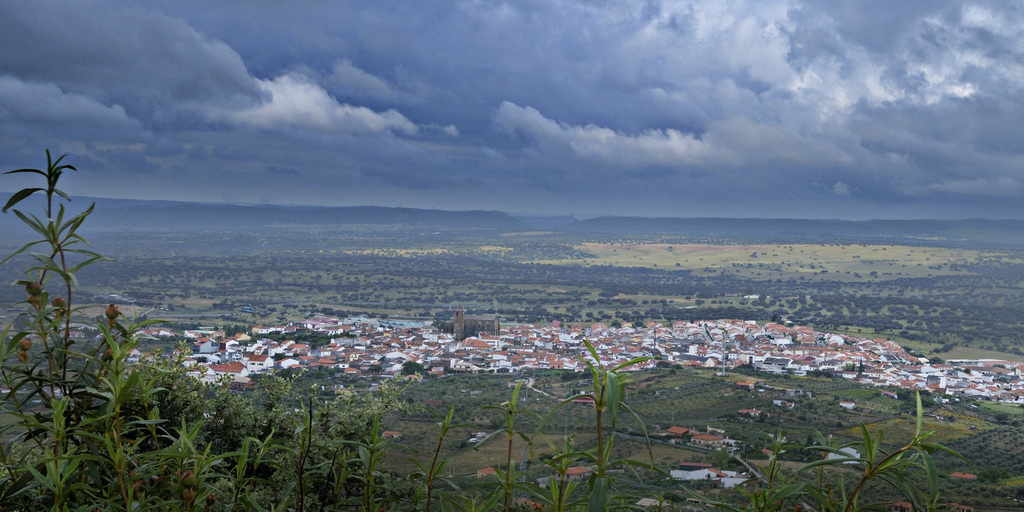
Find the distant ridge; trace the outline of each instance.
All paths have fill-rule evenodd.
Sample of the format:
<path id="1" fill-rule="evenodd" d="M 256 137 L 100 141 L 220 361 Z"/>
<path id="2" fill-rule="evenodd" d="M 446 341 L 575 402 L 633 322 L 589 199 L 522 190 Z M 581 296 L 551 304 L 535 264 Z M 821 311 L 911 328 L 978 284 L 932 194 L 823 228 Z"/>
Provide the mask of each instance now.
<path id="1" fill-rule="evenodd" d="M 570 215 L 539 215 L 511 214 L 514 218 L 524 223 L 532 229 L 547 231 L 560 231 L 576 222 L 576 218 Z"/>
<path id="2" fill-rule="evenodd" d="M 193 205 L 163 205 L 155 206 L 98 207 L 93 216 L 97 225 L 104 227 L 124 226 L 130 229 L 186 230 L 222 228 L 251 228 L 290 225 L 381 225 L 432 226 L 465 229 L 484 229 L 502 231 L 517 231 L 527 229 L 525 224 L 504 213 L 495 211 L 452 211 L 379 207 L 315 207 L 269 206 Z"/>
<path id="3" fill-rule="evenodd" d="M 88 224 L 90 231 L 190 231 L 276 228 L 296 225 L 309 226 L 395 226 L 430 229 L 466 229 L 499 232 L 550 231 L 587 235 L 661 235 L 701 239 L 818 243 L 827 242 L 843 242 L 922 243 L 968 247 L 975 244 L 990 246 L 1024 246 L 1024 221 L 979 219 L 949 220 L 872 220 L 860 221 L 816 219 L 692 218 L 654 218 L 611 216 L 579 220 L 567 215 L 548 215 L 510 214 L 498 211 L 459 211 L 373 206 L 338 207 L 261 205 L 237 205 L 76 197 L 69 207 L 69 214 L 78 212 L 95 201 L 96 208 Z M 23 233 L 24 228 L 14 215 L 0 215 L 0 234 Z M 42 198 L 35 197 L 17 206 L 24 211 L 38 212 Z"/>
<path id="4" fill-rule="evenodd" d="M 523 231 L 534 228 L 508 214 L 497 211 L 454 211 L 372 206 L 343 207 L 256 205 L 236 205 L 109 199 L 75 198 L 69 206 L 69 213 L 77 213 L 95 201 L 96 207 L 90 218 L 88 229 L 98 231 L 114 230 L 125 231 L 186 231 L 228 229 L 250 229 L 292 225 L 315 226 L 364 225 L 426 227 L 491 230 L 500 232 Z M 0 219 L 0 232 L 13 226 L 21 228 L 13 214 Z M 27 203 L 17 205 L 20 210 L 34 212 L 39 210 L 38 206 Z"/>

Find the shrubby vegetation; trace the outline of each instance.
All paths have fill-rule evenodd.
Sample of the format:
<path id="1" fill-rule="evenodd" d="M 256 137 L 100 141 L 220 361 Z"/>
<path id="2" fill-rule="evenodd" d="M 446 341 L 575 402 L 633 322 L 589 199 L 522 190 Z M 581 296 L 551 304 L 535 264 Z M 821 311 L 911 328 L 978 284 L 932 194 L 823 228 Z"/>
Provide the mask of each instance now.
<path id="1" fill-rule="evenodd" d="M 388 474 L 385 461 L 401 448 L 383 433 L 383 418 L 408 408 L 396 386 L 382 385 L 368 393 L 325 393 L 319 388 L 300 388 L 295 380 L 276 377 L 260 379 L 261 390 L 251 398 L 232 392 L 225 383 L 206 385 L 189 376 L 180 359 L 169 357 L 129 364 L 128 359 L 140 341 L 140 330 L 155 321 L 127 318 L 112 304 L 97 317 L 98 341 L 79 341 L 71 337 L 71 316 L 84 314 L 78 295 L 78 275 L 106 259 L 88 248 L 79 231 L 92 209 L 67 216 L 58 183 L 63 172 L 75 169 L 48 155 L 47 170 L 15 170 L 44 177 L 46 186 L 18 191 L 6 204 L 39 238 L 11 255 L 28 254 L 35 261 L 16 284 L 24 290 L 23 315 L 0 335 L 0 376 L 3 380 L 3 440 L 0 444 L 0 505 L 5 510 L 365 510 L 514 510 L 537 504 L 547 510 L 607 510 L 631 506 L 619 482 L 632 471 L 655 471 L 653 461 L 622 456 L 616 423 L 628 419 L 645 436 L 644 424 L 626 401 L 626 372 L 637 360 L 606 368 L 591 347 L 586 363 L 590 374 L 579 395 L 592 400 L 594 442 L 579 447 L 569 435 L 544 461 L 553 476 L 545 486 L 521 480 L 513 456 L 513 441 L 542 442 L 526 425 L 544 426 L 546 418 L 531 417 L 520 401 L 521 384 L 511 392 L 510 400 L 481 408 L 496 414 L 498 430 L 508 447 L 503 465 L 488 485 L 468 490 L 452 488 L 445 476 L 446 461 L 437 455 L 453 430 L 466 425 L 455 423 L 454 409 L 422 413 L 434 416 L 437 428 L 433 456 L 417 460 L 417 470 L 408 475 Z M 802 506 L 820 510 L 875 510 L 868 491 L 874 483 L 888 487 L 919 510 L 938 509 L 940 485 L 932 454 L 949 450 L 928 441 L 929 432 L 922 431 L 922 408 L 918 404 L 917 431 L 905 445 L 886 451 L 879 435 L 863 430 L 857 459 L 818 459 L 790 472 L 776 458 L 787 449 L 779 442 L 764 474 L 753 478 L 739 502 L 704 502 L 724 510 L 789 510 Z M 43 216 L 12 209 L 34 193 L 45 196 Z M 823 437 L 809 447 L 813 454 L 841 453 Z M 569 479 L 570 467 L 589 467 L 589 479 Z"/>

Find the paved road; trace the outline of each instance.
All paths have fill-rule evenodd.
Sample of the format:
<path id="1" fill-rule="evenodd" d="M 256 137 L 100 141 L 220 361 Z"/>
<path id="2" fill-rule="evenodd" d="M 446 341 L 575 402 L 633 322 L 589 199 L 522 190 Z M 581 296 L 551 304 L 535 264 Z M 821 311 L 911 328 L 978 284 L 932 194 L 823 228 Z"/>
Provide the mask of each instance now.
<path id="1" fill-rule="evenodd" d="M 543 395 L 554 399 L 559 400 L 559 398 L 544 391 L 533 387 L 535 380 L 531 377 L 527 378 L 523 379 L 522 378 L 523 386 Z M 507 383 L 509 387 L 513 387 L 517 384 L 515 381 L 511 381 Z"/>

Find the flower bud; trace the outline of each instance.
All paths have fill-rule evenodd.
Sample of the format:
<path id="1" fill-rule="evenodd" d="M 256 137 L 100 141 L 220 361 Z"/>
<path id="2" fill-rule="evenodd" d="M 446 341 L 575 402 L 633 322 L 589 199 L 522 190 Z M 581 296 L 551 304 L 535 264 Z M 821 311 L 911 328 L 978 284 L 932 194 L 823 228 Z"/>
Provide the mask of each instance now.
<path id="1" fill-rule="evenodd" d="M 180 481 L 181 485 L 187 489 L 190 489 L 195 487 L 197 483 L 197 478 L 191 470 L 186 470 L 181 474 Z"/>
<path id="2" fill-rule="evenodd" d="M 20 362 L 25 363 L 27 360 L 28 356 L 28 352 L 23 350 L 19 351 L 18 356 L 17 356 Z"/>
<path id="3" fill-rule="evenodd" d="M 187 488 L 182 491 L 182 497 L 187 503 L 191 503 L 195 499 L 196 493 L 195 489 Z"/>
<path id="4" fill-rule="evenodd" d="M 67 307 L 67 303 L 62 297 L 58 297 L 52 300 L 51 304 L 52 306 L 58 308 L 63 309 Z"/>
<path id="5" fill-rule="evenodd" d="M 40 305 L 41 301 L 40 297 L 37 295 L 30 295 L 27 300 L 33 306 L 38 309 L 39 305 Z"/>
<path id="6" fill-rule="evenodd" d="M 206 500 L 207 505 L 213 505 L 217 500 L 216 495 L 212 493 L 211 493 L 207 495 Z"/>
<path id="7" fill-rule="evenodd" d="M 30 339 L 26 337 L 21 339 L 18 344 L 19 349 L 23 351 L 28 351 L 31 347 L 31 341 Z"/>
<path id="8" fill-rule="evenodd" d="M 105 315 L 108 319 L 113 320 L 117 318 L 120 314 L 118 307 L 114 304 L 110 304 L 105 311 Z"/>
<path id="9" fill-rule="evenodd" d="M 26 289 L 27 293 L 31 296 L 37 296 L 41 295 L 42 291 L 42 286 L 37 282 L 32 281 L 26 285 Z"/>

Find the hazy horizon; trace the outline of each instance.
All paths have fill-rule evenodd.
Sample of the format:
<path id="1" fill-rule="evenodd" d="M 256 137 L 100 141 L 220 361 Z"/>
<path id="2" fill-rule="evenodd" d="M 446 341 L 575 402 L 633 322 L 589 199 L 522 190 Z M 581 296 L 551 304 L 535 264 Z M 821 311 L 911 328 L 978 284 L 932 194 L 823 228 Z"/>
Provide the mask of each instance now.
<path id="1" fill-rule="evenodd" d="M 149 206 L 168 205 L 248 207 L 257 208 L 263 207 L 278 208 L 356 208 L 406 209 L 455 213 L 494 212 L 508 215 L 515 218 L 547 218 L 570 217 L 577 221 L 601 218 L 665 219 L 753 220 L 782 221 L 837 221 L 842 222 L 903 221 L 970 221 L 975 220 L 999 222 L 1004 221 L 1022 221 L 1022 219 L 985 217 L 940 218 L 936 217 L 880 218 L 848 219 L 833 217 L 787 217 L 783 216 L 767 217 L 741 216 L 687 216 L 635 215 L 600 213 L 566 212 L 568 213 L 510 211 L 493 208 L 469 208 L 463 209 L 433 208 L 399 205 L 391 206 L 374 204 L 331 205 L 327 204 L 243 203 L 191 201 L 182 201 L 167 199 L 140 199 L 128 197 L 72 196 L 72 202 L 67 204 L 68 212 L 77 213 L 95 202 L 98 208 L 102 208 L 104 201 L 132 203 Z M 31 211 L 33 200 L 41 201 L 42 196 L 38 195 L 18 205 L 15 209 Z M 0 199 L 6 200 L 14 191 L 0 191 Z M 10 225 L 20 226 L 20 221 L 12 214 L 10 218 Z M 0 225 L 4 225 L 4 214 L 0 214 Z"/>

